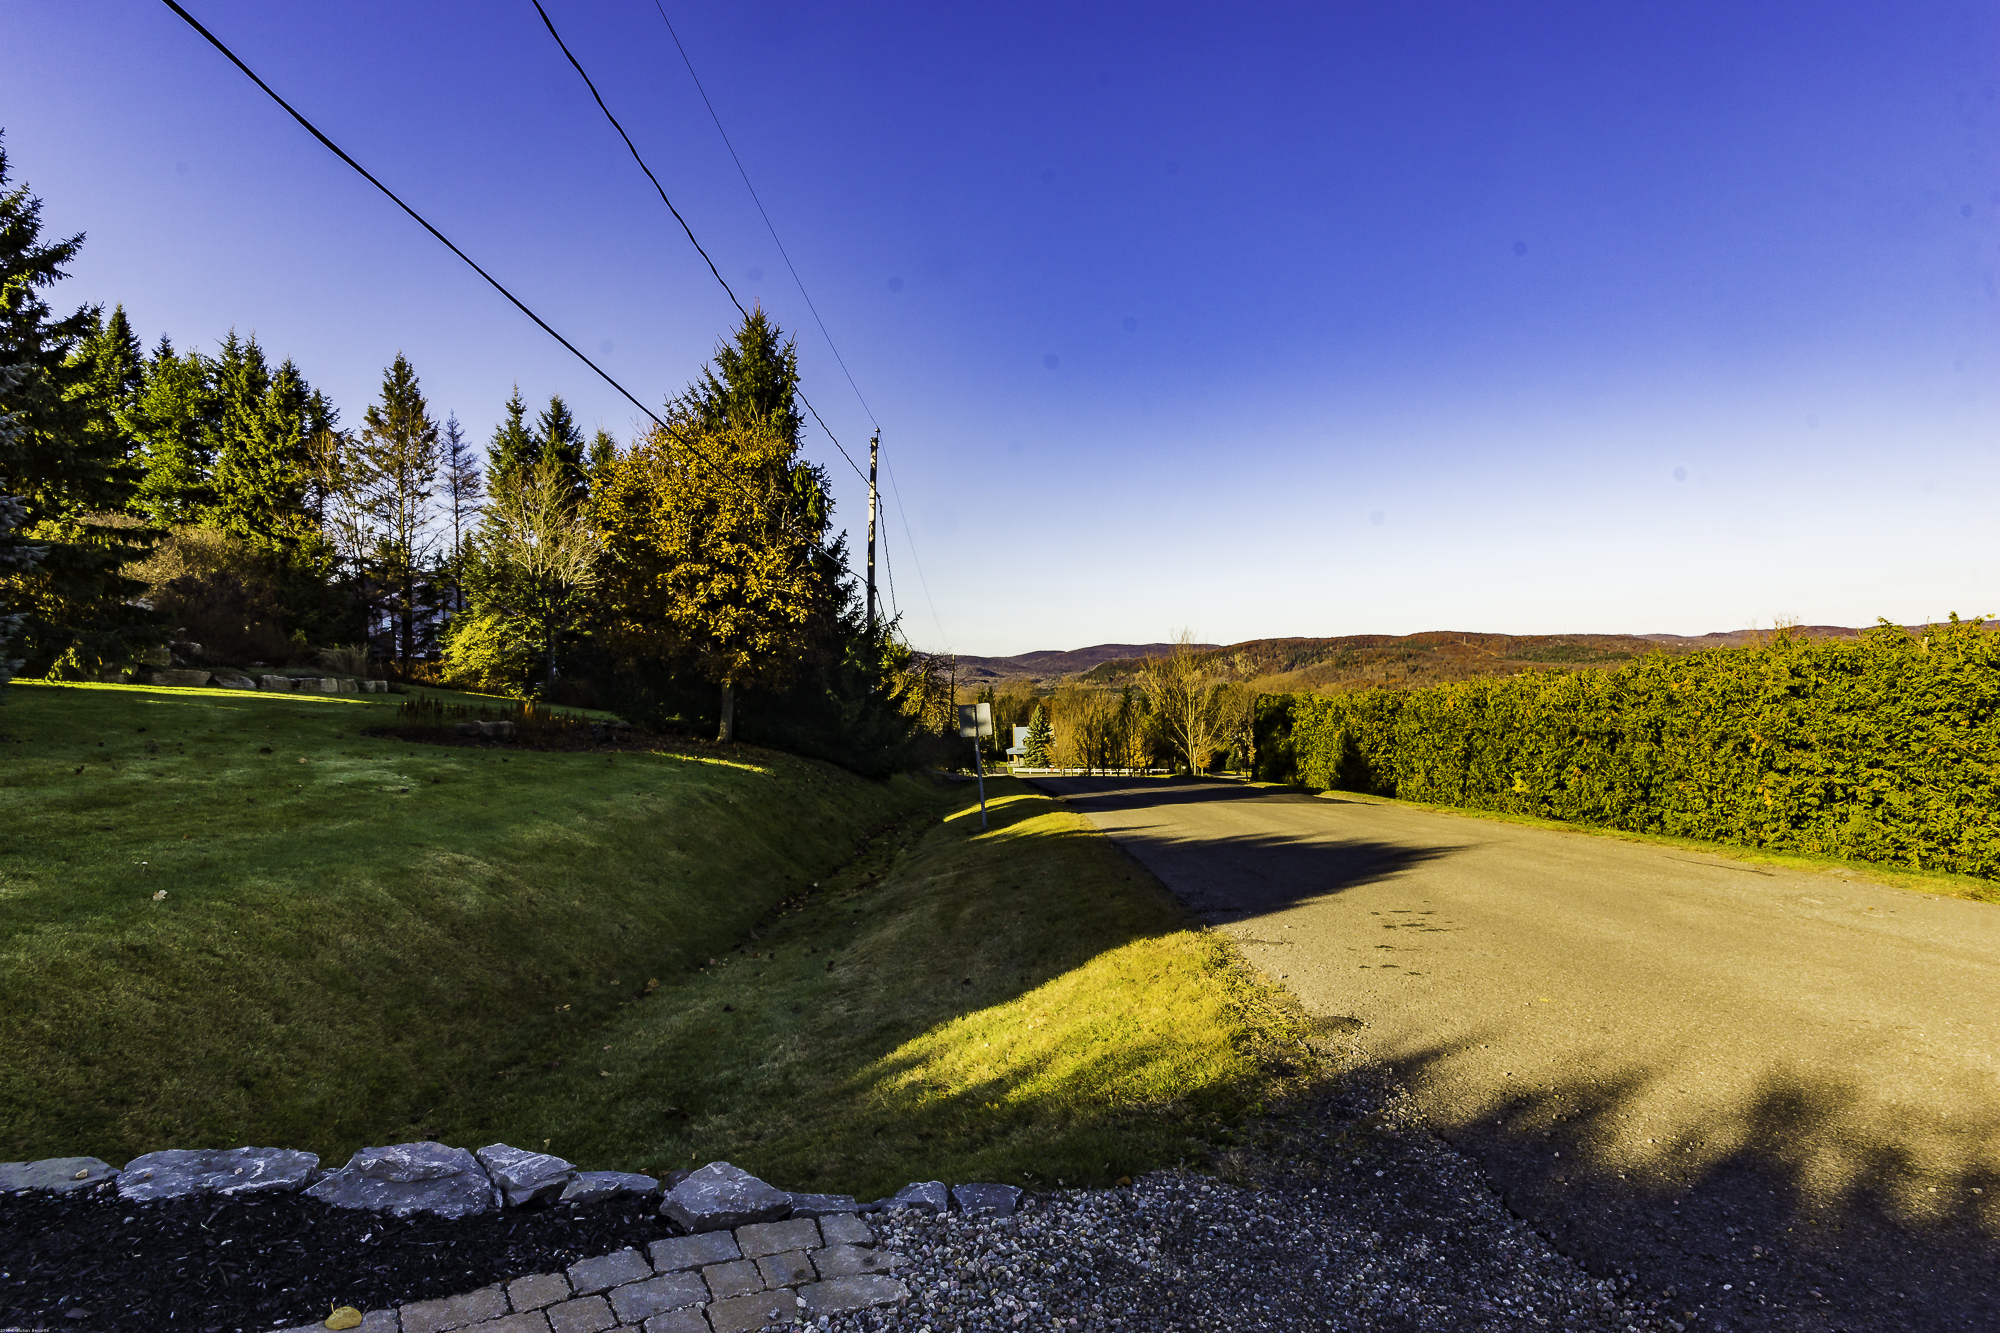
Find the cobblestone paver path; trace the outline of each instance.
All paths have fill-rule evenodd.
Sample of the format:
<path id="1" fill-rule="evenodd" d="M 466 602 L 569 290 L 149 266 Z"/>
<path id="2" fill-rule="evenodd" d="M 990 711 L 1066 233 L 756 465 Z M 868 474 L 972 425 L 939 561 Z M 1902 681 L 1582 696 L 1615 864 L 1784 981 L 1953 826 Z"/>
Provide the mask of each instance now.
<path id="1" fill-rule="evenodd" d="M 743 1333 L 777 1323 L 802 1323 L 906 1300 L 911 1293 L 892 1272 L 907 1261 L 877 1247 L 875 1233 L 859 1215 L 841 1215 L 745 1225 L 734 1230 L 694 1233 L 579 1261 L 561 1272 L 532 1275 L 451 1297 L 366 1313 L 357 1333 L 602 1333 L 616 1329 L 638 1329 L 645 1333 Z M 315 1322 L 284 1333 L 325 1333 Z"/>

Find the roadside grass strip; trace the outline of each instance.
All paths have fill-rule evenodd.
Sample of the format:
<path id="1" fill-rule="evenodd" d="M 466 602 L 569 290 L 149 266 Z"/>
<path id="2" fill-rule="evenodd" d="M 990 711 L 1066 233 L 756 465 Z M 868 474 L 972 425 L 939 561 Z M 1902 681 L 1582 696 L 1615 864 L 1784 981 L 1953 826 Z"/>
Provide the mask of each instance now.
<path id="1" fill-rule="evenodd" d="M 969 793 L 942 819 L 920 813 L 817 892 L 788 902 L 735 951 L 615 1016 L 589 1055 L 559 1070 L 523 1070 L 487 1114 L 496 1136 L 585 1163 L 661 1172 L 724 1158 L 786 1188 L 877 1197 L 913 1180 L 990 1180 L 1040 1188 L 1111 1183 L 1156 1167 L 1202 1163 L 1282 1089 L 1307 1027 L 1286 995 L 1256 980 L 1225 938 L 1193 927 L 1171 896 L 1080 817 L 1010 778 L 988 781 L 991 830 L 983 834 Z"/>
<path id="2" fill-rule="evenodd" d="M 335 1163 L 362 1146 L 457 1133 L 456 1143 L 493 1142 L 489 1111 L 505 1070 L 565 1061 L 655 978 L 675 977 L 735 943 L 771 908 L 849 860 L 869 833 L 941 800 L 918 782 L 866 782 L 831 766 L 765 751 L 665 744 L 649 753 L 416 745 L 360 734 L 394 719 L 397 697 L 264 695 L 232 690 L 15 683 L 0 710 L 0 1088 L 0 1160 L 91 1154 L 119 1162 L 158 1148 L 263 1145 L 308 1149 Z M 635 1163 L 622 1146 L 606 1160 Z"/>

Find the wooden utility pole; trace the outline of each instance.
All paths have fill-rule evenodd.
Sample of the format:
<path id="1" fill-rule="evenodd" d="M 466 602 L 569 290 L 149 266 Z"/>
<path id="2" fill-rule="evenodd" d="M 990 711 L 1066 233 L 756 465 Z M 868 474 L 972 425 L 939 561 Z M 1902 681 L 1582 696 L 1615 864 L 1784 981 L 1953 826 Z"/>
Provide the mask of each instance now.
<path id="1" fill-rule="evenodd" d="M 870 449 L 868 527 L 867 533 L 866 592 L 867 632 L 872 643 L 875 635 L 876 619 L 876 587 L 875 564 L 877 512 L 878 502 L 877 479 L 877 463 L 880 433 L 878 429 L 871 438 Z"/>

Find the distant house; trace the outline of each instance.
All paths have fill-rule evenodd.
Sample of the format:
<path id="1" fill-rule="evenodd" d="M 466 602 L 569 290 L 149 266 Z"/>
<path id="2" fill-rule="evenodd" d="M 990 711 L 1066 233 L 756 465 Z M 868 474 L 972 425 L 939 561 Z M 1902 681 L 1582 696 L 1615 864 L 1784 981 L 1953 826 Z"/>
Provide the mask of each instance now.
<path id="1" fill-rule="evenodd" d="M 1004 751 L 1005 756 L 1011 761 L 1018 762 L 1025 756 L 1028 728 L 1023 726 L 1016 726 L 1012 728 L 1013 738 L 1013 745 Z"/>

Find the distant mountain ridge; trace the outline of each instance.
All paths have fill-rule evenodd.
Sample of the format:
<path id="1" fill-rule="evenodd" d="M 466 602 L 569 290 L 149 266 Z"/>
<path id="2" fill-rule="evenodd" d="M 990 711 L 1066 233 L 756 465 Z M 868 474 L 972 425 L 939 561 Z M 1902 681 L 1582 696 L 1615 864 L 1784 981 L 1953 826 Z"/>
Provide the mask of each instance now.
<path id="1" fill-rule="evenodd" d="M 1168 653 L 1174 645 L 1168 643 L 1148 644 L 1103 644 L 1072 650 L 1041 650 L 1008 657 L 959 656 L 958 660 L 960 680 L 1040 678 L 1081 673 L 1108 661 L 1143 659 Z M 1202 644 L 1196 646 L 1205 651 L 1216 650 L 1220 645 Z"/>
<path id="2" fill-rule="evenodd" d="M 1222 655 L 1243 676 L 1259 679 L 1272 689 L 1398 687 L 1556 667 L 1595 668 L 1614 666 L 1650 652 L 1685 653 L 1708 648 L 1742 646 L 1769 637 L 1771 629 L 1743 629 L 1696 635 L 1649 633 L 1519 635 L 1466 631 L 1432 631 L 1406 635 L 1363 635 L 1261 639 L 1229 645 L 1200 644 L 1201 651 Z M 1076 675 L 1093 684 L 1116 684 L 1130 679 L 1143 659 L 1171 652 L 1171 643 L 1103 644 L 1072 650 L 1044 650 L 1007 657 L 959 657 L 959 682 L 976 686 L 1006 680 L 1045 682 Z M 1857 638 L 1864 629 L 1828 625 L 1792 626 L 1792 632 L 1814 638 Z"/>

